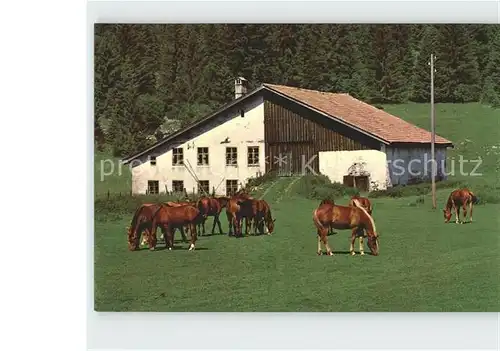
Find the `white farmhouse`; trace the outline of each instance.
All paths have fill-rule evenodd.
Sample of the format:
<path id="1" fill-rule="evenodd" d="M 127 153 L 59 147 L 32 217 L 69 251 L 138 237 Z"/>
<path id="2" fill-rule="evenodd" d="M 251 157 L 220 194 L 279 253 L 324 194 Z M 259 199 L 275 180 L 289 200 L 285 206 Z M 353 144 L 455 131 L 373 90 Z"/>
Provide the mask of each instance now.
<path id="1" fill-rule="evenodd" d="M 235 80 L 235 99 L 216 111 L 193 124 L 170 135 L 147 149 L 121 160 L 132 167 L 132 194 L 171 192 L 202 192 L 224 195 L 233 193 L 251 178 L 273 170 L 284 176 L 317 172 L 327 175 L 331 180 L 366 190 L 380 189 L 399 184 L 404 184 L 430 176 L 430 149 L 431 133 L 386 112 L 356 99 L 348 94 L 328 93 L 279 85 L 265 84 L 247 93 L 246 80 L 240 77 Z M 453 146 L 451 142 L 437 135 L 435 141 L 438 178 L 444 179 L 445 170 L 446 148 Z"/>

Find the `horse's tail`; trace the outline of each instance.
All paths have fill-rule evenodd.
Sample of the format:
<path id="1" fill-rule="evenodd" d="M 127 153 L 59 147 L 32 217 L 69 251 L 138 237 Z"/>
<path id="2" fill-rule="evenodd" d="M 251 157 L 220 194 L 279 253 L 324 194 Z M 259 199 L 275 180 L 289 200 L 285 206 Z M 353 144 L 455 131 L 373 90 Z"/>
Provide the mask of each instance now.
<path id="1" fill-rule="evenodd" d="M 474 204 L 474 205 L 478 203 L 479 203 L 479 199 L 475 194 L 470 191 L 469 192 L 471 196 L 472 204 Z"/>
<path id="2" fill-rule="evenodd" d="M 324 227 L 320 220 L 319 219 L 317 215 L 318 208 L 313 211 L 313 222 L 318 230 L 324 229 Z"/>
<path id="3" fill-rule="evenodd" d="M 368 218 L 372 227 L 375 237 L 377 237 L 377 233 L 375 223 L 373 219 L 373 218 L 361 204 L 358 199 L 353 199 L 353 201 L 354 205 L 364 212 L 365 214 Z"/>

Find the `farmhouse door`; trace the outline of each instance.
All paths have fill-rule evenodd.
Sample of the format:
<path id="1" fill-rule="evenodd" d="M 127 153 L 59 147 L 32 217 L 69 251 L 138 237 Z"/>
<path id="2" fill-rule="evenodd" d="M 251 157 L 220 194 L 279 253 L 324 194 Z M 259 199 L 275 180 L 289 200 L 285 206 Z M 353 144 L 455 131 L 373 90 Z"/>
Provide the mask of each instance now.
<path id="1" fill-rule="evenodd" d="M 294 170 L 293 167 L 293 157 L 292 151 L 288 149 L 286 144 L 275 143 L 277 144 L 270 144 L 269 146 L 267 158 L 266 163 L 266 171 L 272 171 L 277 172 L 278 176 L 291 176 Z"/>

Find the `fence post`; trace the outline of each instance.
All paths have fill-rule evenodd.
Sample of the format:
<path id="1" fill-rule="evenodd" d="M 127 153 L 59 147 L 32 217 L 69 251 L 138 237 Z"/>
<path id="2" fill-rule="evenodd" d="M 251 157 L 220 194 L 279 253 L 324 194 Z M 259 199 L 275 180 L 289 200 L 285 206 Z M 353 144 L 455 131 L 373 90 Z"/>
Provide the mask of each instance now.
<path id="1" fill-rule="evenodd" d="M 213 185 L 212 190 L 212 196 L 215 197 L 215 188 Z"/>
<path id="2" fill-rule="evenodd" d="M 109 201 L 110 197 L 110 192 L 108 188 L 107 194 L 107 198 Z"/>

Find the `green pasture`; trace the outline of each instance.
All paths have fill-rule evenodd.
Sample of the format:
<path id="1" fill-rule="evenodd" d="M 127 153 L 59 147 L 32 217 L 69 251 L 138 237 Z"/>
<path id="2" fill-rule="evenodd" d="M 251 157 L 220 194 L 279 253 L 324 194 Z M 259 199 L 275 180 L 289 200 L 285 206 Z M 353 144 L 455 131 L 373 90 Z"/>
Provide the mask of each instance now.
<path id="1" fill-rule="evenodd" d="M 163 250 L 163 242 L 154 253 L 146 249 L 136 252 L 127 251 L 125 227 L 130 224 L 132 203 L 142 200 L 127 198 L 130 187 L 130 174 L 124 169 L 122 176 L 114 175 L 99 179 L 100 162 L 107 155 L 97 154 L 95 163 L 96 185 L 94 253 L 95 309 L 99 311 L 491 311 L 500 311 L 499 270 L 499 231 L 498 156 L 495 146 L 500 144 L 498 132 L 499 111 L 476 104 L 437 104 L 436 109 L 438 133 L 456 142 L 457 148 L 449 153 L 453 158 L 461 154 L 466 158 L 478 155 L 483 157 L 482 177 L 451 177 L 465 181 L 473 190 L 477 189 L 486 201 L 474 207 L 474 222 L 465 224 L 444 223 L 441 209 L 451 189 L 439 189 L 437 210 L 431 209 L 431 194 L 393 198 L 385 197 L 373 198 L 374 217 L 380 237 L 381 252 L 378 257 L 371 256 L 365 243 L 365 256 L 348 256 L 350 231 L 339 231 L 328 239 L 335 253 L 333 257 L 316 255 L 317 238 L 312 221 L 312 212 L 320 201 L 298 195 L 296 178 L 274 180 L 262 185 L 254 195 L 263 197 L 271 204 L 276 223 L 275 233 L 271 236 L 252 236 L 237 238 L 217 234 L 199 237 L 195 251 L 190 252 L 176 233 L 176 251 Z M 386 110 L 428 129 L 428 105 L 407 104 L 384 106 Z M 106 201 L 108 189 L 112 194 L 123 193 L 118 200 L 113 195 Z M 222 216 L 223 229 L 227 233 L 227 219 Z M 347 203 L 348 197 L 335 199 L 340 203 Z M 211 230 L 211 219 L 206 228 Z"/>

